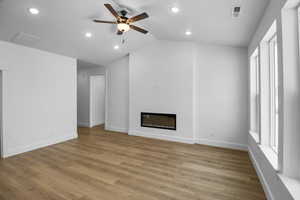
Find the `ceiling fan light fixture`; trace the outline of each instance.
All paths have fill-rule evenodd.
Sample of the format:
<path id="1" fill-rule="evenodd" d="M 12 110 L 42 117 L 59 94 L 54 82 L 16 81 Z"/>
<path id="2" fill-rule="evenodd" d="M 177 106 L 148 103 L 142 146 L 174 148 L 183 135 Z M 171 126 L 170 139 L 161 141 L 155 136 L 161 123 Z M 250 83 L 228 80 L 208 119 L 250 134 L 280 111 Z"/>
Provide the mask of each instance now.
<path id="1" fill-rule="evenodd" d="M 126 23 L 119 23 L 117 26 L 119 31 L 126 32 L 130 30 L 130 26 Z"/>
<path id="2" fill-rule="evenodd" d="M 117 25 L 117 30 L 118 28 L 117 35 L 122 35 L 123 33 L 128 31 L 132 29 L 133 30 L 147 35 L 148 31 L 144 29 L 137 26 L 131 24 L 148 18 L 149 18 L 149 15 L 145 12 L 142 13 L 133 17 L 129 18 L 126 17 L 127 12 L 123 11 L 121 11 L 122 16 L 120 16 L 118 12 L 109 4 L 103 4 L 116 19 L 116 21 L 111 21 L 97 20 L 99 19 L 92 20 L 96 23 L 113 24 Z"/>

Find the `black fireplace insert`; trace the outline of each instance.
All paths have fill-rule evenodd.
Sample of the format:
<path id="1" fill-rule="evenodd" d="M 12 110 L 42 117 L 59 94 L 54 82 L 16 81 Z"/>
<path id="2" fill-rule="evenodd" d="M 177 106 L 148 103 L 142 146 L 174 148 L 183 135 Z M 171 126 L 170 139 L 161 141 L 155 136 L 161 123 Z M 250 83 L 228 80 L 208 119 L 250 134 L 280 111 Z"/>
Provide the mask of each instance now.
<path id="1" fill-rule="evenodd" d="M 172 114 L 156 113 L 150 113 L 142 112 L 141 115 L 141 125 L 142 127 L 155 128 L 161 129 L 176 130 L 176 114 Z"/>

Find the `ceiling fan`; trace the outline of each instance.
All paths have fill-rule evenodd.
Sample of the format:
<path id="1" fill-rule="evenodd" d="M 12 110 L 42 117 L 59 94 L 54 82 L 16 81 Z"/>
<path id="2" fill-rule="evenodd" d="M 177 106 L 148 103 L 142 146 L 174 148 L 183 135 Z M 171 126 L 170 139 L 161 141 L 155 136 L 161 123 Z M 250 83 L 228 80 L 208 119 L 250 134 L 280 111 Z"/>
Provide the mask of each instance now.
<path id="1" fill-rule="evenodd" d="M 126 17 L 127 13 L 127 11 L 125 10 L 120 11 L 121 15 L 119 15 L 115 9 L 109 4 L 104 4 L 104 5 L 111 13 L 116 19 L 116 21 L 107 21 L 99 20 L 95 20 L 93 21 L 97 23 L 116 24 L 118 29 L 117 35 L 121 35 L 125 32 L 129 31 L 130 29 L 146 34 L 148 33 L 148 31 L 144 29 L 134 25 L 132 25 L 132 23 L 148 18 L 149 16 L 146 12 L 143 13 L 134 17 L 128 18 Z"/>

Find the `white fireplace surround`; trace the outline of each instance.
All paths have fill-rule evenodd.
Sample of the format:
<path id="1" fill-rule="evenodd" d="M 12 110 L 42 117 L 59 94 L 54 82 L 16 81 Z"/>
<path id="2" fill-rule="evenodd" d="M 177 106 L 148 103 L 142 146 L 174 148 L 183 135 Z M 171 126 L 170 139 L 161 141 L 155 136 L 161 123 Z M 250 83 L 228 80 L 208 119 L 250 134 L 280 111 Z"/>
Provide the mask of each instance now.
<path id="1" fill-rule="evenodd" d="M 110 65 L 107 69 L 114 87 L 119 86 L 129 85 L 128 94 L 125 90 L 117 91 L 109 90 L 113 97 L 118 95 L 118 99 L 108 98 L 112 105 L 126 105 L 128 101 L 129 108 L 124 106 L 117 109 L 123 115 L 122 119 L 118 116 L 118 112 L 111 112 L 108 107 L 108 116 L 107 129 L 112 130 L 126 132 L 130 135 L 187 143 L 192 144 L 197 143 L 243 150 L 247 150 L 247 107 L 248 103 L 247 96 L 247 83 L 242 80 L 247 80 L 247 49 L 227 46 L 198 44 L 189 42 L 158 41 L 132 53 L 128 56 Z M 177 131 L 140 127 L 140 113 L 144 111 L 155 113 L 172 113 L 177 115 Z M 129 127 L 124 126 L 129 123 Z"/>

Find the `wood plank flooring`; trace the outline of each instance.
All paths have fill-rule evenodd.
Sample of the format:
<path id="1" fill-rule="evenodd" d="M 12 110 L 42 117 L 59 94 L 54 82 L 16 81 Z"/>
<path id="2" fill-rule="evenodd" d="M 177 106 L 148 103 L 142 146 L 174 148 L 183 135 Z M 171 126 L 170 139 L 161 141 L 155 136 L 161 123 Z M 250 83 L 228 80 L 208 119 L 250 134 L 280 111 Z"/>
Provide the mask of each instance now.
<path id="1" fill-rule="evenodd" d="M 260 183 L 246 152 L 230 150 L 199 145 L 190 145 L 135 137 L 124 134 L 104 131 L 101 127 L 91 129 L 85 128 L 79 128 L 79 139 L 52 146 L 6 159 L 0 161 L 0 200 L 261 200 L 266 199 Z"/>

